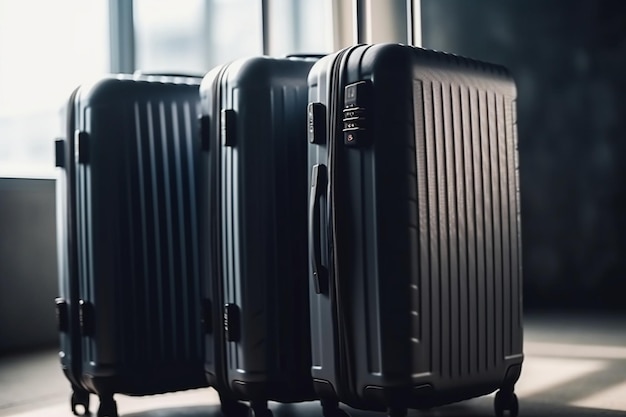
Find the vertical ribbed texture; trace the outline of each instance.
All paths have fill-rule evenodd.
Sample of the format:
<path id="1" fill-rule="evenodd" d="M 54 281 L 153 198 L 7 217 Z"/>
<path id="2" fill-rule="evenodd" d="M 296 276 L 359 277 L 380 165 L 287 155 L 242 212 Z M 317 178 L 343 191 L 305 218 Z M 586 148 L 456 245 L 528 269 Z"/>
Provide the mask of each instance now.
<path id="1" fill-rule="evenodd" d="M 429 218 L 428 177 L 432 168 L 426 157 L 426 149 L 431 146 L 427 140 L 426 129 L 432 133 L 432 125 L 430 117 L 433 107 L 425 105 L 433 95 L 429 87 L 426 92 L 421 81 L 414 81 L 414 124 L 416 133 L 416 142 L 413 148 L 416 155 L 415 177 L 417 181 L 416 185 L 417 207 L 417 246 L 419 250 L 419 267 L 412 283 L 414 295 L 421 295 L 420 299 L 412 298 L 412 315 L 420 321 L 419 327 L 414 326 L 414 349 L 412 350 L 416 355 L 413 360 L 414 372 L 428 371 L 430 364 L 435 363 L 432 354 L 432 349 L 424 348 L 423 343 L 432 340 L 431 323 L 431 315 L 426 314 L 426 308 L 433 301 L 430 276 L 430 245 Z"/>
<path id="2" fill-rule="evenodd" d="M 521 288 L 519 257 L 519 205 L 514 114 L 510 99 L 491 90 L 464 85 L 453 79 L 414 81 L 416 180 L 413 184 L 417 189 L 417 210 L 410 210 L 417 217 L 410 221 L 418 226 L 417 243 L 419 260 L 412 289 L 414 295 L 412 316 L 420 317 L 420 325 L 414 325 L 412 339 L 415 343 L 413 371 L 417 373 L 429 371 L 447 378 L 455 378 L 486 371 L 500 365 L 507 355 L 518 353 L 521 342 L 518 332 L 521 307 L 518 299 Z"/>
<path id="3" fill-rule="evenodd" d="M 194 133 L 193 125 L 196 115 L 196 102 L 162 100 L 135 102 L 132 108 L 132 126 L 129 132 L 131 140 L 127 143 L 127 175 L 125 203 L 128 214 L 126 230 L 122 232 L 124 237 L 120 249 L 122 264 L 118 295 L 121 299 L 118 305 L 121 310 L 119 326 L 120 332 L 128 340 L 133 340 L 132 346 L 125 342 L 119 349 L 122 362 L 137 367 L 172 364 L 200 360 L 202 356 L 200 333 L 197 327 L 196 301 L 199 297 L 199 273 L 198 266 L 194 172 Z"/>
<path id="4" fill-rule="evenodd" d="M 223 277 L 225 302 L 237 304 L 242 313 L 242 332 L 246 332 L 240 343 L 227 343 L 227 358 L 229 370 L 241 369 L 250 372 L 265 372 L 269 370 L 276 375 L 296 370 L 309 346 L 308 340 L 299 336 L 302 311 L 301 296 L 306 295 L 306 281 L 299 283 L 295 282 L 306 277 L 306 242 L 301 240 L 306 232 L 306 171 L 305 167 L 306 142 L 301 142 L 307 94 L 306 86 L 279 85 L 257 97 L 260 101 L 249 107 L 242 104 L 237 114 L 237 128 L 234 146 L 221 146 L 222 158 L 221 216 Z M 257 104 L 268 108 L 262 115 L 253 110 Z M 262 289 L 252 284 L 253 280 L 262 283 Z M 283 311 L 291 311 L 292 317 L 284 317 Z M 277 308 L 271 304 L 279 301 L 283 307 Z M 252 293 L 251 288 L 257 288 L 258 293 Z M 238 163 L 249 164 L 237 168 Z M 243 265 L 244 257 L 249 264 Z"/>
<path id="5" fill-rule="evenodd" d="M 302 338 L 297 336 L 301 331 L 298 325 L 301 321 L 301 296 L 305 293 L 295 280 L 301 280 L 306 272 L 306 249 L 299 237 L 305 232 L 306 198 L 306 170 L 300 171 L 305 162 L 306 143 L 302 142 L 301 124 L 305 122 L 304 113 L 300 112 L 307 102 L 307 90 L 305 86 L 298 87 L 284 85 L 273 87 L 270 93 L 272 122 L 270 131 L 267 136 L 268 166 L 273 167 L 267 191 L 267 202 L 270 212 L 268 219 L 272 233 L 267 238 L 268 247 L 262 248 L 267 253 L 266 257 L 270 263 L 267 279 L 268 303 L 275 302 L 275 296 L 282 300 L 284 309 L 266 307 L 265 312 L 275 315 L 265 318 L 265 323 L 276 323 L 264 332 L 267 351 L 266 356 L 268 365 L 274 372 L 281 373 L 297 369 L 294 365 L 301 359 L 308 348 Z M 287 320 L 280 316 L 282 311 L 291 311 L 295 316 Z"/>
<path id="6" fill-rule="evenodd" d="M 500 178 L 499 189 L 501 205 L 501 218 L 502 266 L 502 276 L 511 276 L 511 255 L 510 257 L 511 239 L 510 226 L 509 219 L 510 207 L 508 191 L 508 181 L 514 181 L 514 178 L 509 178 L 507 167 L 507 146 L 506 139 L 507 119 L 505 105 L 505 101 L 503 97 L 497 97 L 496 106 L 498 125 L 498 140 L 497 144 L 498 154 L 498 169 Z M 512 314 L 510 308 L 504 308 L 501 320 L 501 331 L 503 335 L 503 342 L 501 354 L 506 355 L 512 354 L 511 333 Z M 510 280 L 502 280 L 501 299 L 503 307 L 514 303 L 511 298 L 511 284 Z"/>
<path id="7" fill-rule="evenodd" d="M 267 183 L 270 215 L 268 220 L 275 226 L 271 237 L 268 237 L 268 244 L 271 249 L 267 258 L 271 262 L 267 285 L 269 294 L 280 294 L 279 287 L 282 276 L 280 257 L 289 257 L 289 253 L 281 253 L 280 243 L 284 237 L 278 235 L 286 229 L 278 227 L 281 217 L 286 220 L 289 214 L 282 212 L 281 208 L 287 206 L 286 200 L 282 205 L 280 196 L 285 196 L 283 187 L 286 183 L 285 179 L 289 179 L 288 172 L 282 172 L 277 162 L 283 167 L 288 167 L 283 153 L 287 152 L 288 140 L 286 140 L 285 111 L 286 106 L 295 104 L 286 102 L 288 86 L 272 88 L 270 92 L 270 110 L 272 117 L 271 129 L 267 138 L 273 152 L 268 152 L 268 165 L 274 167 L 271 181 Z M 276 323 L 275 329 L 269 328 L 265 331 L 263 343 L 267 349 L 268 364 L 276 364 L 276 371 L 286 369 L 285 365 L 289 363 L 284 352 L 280 351 L 280 345 L 279 340 L 284 340 L 280 335 L 280 324 L 279 309 L 269 309 L 265 312 L 273 312 L 275 317 L 266 317 L 266 323 Z"/>
<path id="8" fill-rule="evenodd" d="M 511 263 L 511 305 L 517 304 L 517 308 L 511 310 L 512 320 L 521 329 L 522 323 L 522 304 L 519 296 L 522 292 L 521 236 L 520 221 L 519 171 L 518 148 L 518 143 L 516 123 L 516 101 L 509 103 L 507 101 L 506 113 L 507 117 L 514 118 L 506 123 L 507 168 L 508 179 L 508 195 L 510 204 L 509 217 L 510 221 Z M 522 342 L 522 335 L 517 332 L 513 332 L 511 336 L 512 349 L 511 353 L 515 353 L 515 349 L 521 348 Z"/>

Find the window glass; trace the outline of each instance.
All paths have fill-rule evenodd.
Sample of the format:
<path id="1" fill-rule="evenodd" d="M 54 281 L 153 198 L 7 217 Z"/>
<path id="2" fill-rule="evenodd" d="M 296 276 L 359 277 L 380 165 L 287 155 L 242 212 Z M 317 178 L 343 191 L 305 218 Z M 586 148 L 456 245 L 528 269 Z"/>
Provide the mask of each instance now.
<path id="1" fill-rule="evenodd" d="M 277 56 L 297 53 L 304 54 L 315 54 L 332 52 L 332 44 L 333 36 L 331 14 L 331 2 L 319 0 L 272 0 L 269 4 L 269 18 L 270 26 L 268 30 L 271 54 Z"/>
<path id="2" fill-rule="evenodd" d="M 51 1 L 29 0 L 0 0 L 0 176 L 54 176 L 53 138 L 62 134 L 60 112 L 72 90 L 84 80 L 108 72 L 110 68 L 109 25 L 108 0 L 59 0 Z M 215 66 L 242 57 L 262 54 L 263 49 L 261 0 L 134 0 L 134 11 L 136 68 L 150 72 L 189 72 L 203 74 Z M 293 53 L 326 53 L 332 50 L 331 1 L 309 0 L 274 0 L 270 16 L 271 24 L 270 49 L 275 56 Z"/>
<path id="3" fill-rule="evenodd" d="M 51 1 L 29 0 L 0 0 L 0 176 L 11 177 L 54 177 L 54 139 L 61 134 L 60 111 L 73 89 L 84 79 L 106 72 L 109 67 L 108 18 L 108 0 L 59 0 Z"/>
<path id="4" fill-rule="evenodd" d="M 298 42 L 294 46 L 294 52 L 301 53 L 329 53 L 333 52 L 333 35 L 332 20 L 331 1 L 309 0 L 293 0 L 297 8 L 297 22 L 294 27 L 294 31 L 298 34 L 296 38 Z"/>
<path id="5" fill-rule="evenodd" d="M 204 74 L 217 65 L 240 57 L 260 54 L 262 50 L 261 2 L 257 0 L 179 0 L 175 2 L 168 0 L 134 0 L 134 13 L 136 48 L 136 65 L 138 69 L 149 72 L 175 72 Z"/>
<path id="6" fill-rule="evenodd" d="M 136 62 L 137 69 L 153 72 L 204 72 L 205 59 L 203 55 L 204 23 L 204 0 L 135 0 L 133 13 L 134 17 Z"/>
<path id="7" fill-rule="evenodd" d="M 205 49 L 208 55 L 208 68 L 242 57 L 257 55 L 261 54 L 263 49 L 262 30 L 262 16 L 261 1 L 257 0 L 207 0 L 207 12 L 208 18 L 207 25 L 209 34 Z"/>

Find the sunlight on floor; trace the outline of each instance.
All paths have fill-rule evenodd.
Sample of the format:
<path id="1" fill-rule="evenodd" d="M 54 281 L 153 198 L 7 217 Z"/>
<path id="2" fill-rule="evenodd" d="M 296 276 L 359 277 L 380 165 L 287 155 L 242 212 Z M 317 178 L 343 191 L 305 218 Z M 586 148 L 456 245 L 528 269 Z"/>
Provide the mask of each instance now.
<path id="1" fill-rule="evenodd" d="M 515 391 L 520 398 L 527 397 L 547 392 L 548 391 L 572 380 L 585 377 L 585 375 L 604 369 L 606 366 L 606 362 L 599 360 L 586 360 L 564 359 L 535 357 L 527 358 L 523 365 L 523 370 L 520 379 L 516 385 Z"/>
<path id="2" fill-rule="evenodd" d="M 521 377 L 516 386 L 516 390 L 520 403 L 520 416 L 566 416 L 570 417 L 625 416 L 626 408 L 626 338 L 621 323 L 610 329 L 604 329 L 594 338 L 587 337 L 594 331 L 599 331 L 597 326 L 580 326 L 574 330 L 583 337 L 578 344 L 575 337 L 564 338 L 562 334 L 537 323 L 527 327 L 528 337 L 524 345 L 525 358 Z M 0 417 L 70 417 L 69 386 L 59 368 L 55 351 L 49 351 L 9 361 L 0 361 Z M 174 393 L 141 397 L 115 396 L 121 417 L 191 417 L 220 415 L 216 390 L 209 388 Z M 493 394 L 416 415 L 445 417 L 452 416 L 493 416 Z M 296 409 L 303 416 L 319 416 L 319 403 Z M 384 416 L 379 413 L 360 413 L 349 411 L 353 417 Z M 91 411 L 94 416 L 98 406 L 97 397 L 91 395 Z M 288 411 L 274 414 L 278 417 L 294 414 Z"/>
<path id="3" fill-rule="evenodd" d="M 531 342 L 527 342 L 524 346 L 525 355 L 550 357 L 569 358 L 612 359 L 626 359 L 626 347 L 574 344 L 553 343 Z"/>
<path id="4" fill-rule="evenodd" d="M 210 388 L 205 388 L 181 392 L 164 394 L 141 397 L 132 397 L 121 395 L 116 395 L 115 397 L 120 415 L 124 415 L 146 411 L 170 408 L 175 407 L 196 407 L 217 404 L 219 400 L 216 391 Z M 6 417 L 51 417 L 68 417 L 72 415 L 68 396 L 67 400 L 60 403 L 15 414 L 11 414 Z M 93 416 L 97 410 L 98 403 L 97 397 L 92 395 L 90 410 Z"/>
<path id="5" fill-rule="evenodd" d="M 622 411 L 626 411 L 626 374 L 624 374 L 625 381 L 620 384 L 613 386 L 598 393 L 593 394 L 588 397 L 569 403 L 574 406 Z"/>

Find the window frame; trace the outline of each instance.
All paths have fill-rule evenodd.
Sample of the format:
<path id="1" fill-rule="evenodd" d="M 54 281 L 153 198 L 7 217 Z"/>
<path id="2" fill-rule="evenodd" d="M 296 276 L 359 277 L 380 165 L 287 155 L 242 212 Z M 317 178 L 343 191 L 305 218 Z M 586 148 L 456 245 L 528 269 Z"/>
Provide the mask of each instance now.
<path id="1" fill-rule="evenodd" d="M 135 38 L 134 15 L 134 0 L 109 0 L 109 28 L 110 50 L 110 71 L 113 73 L 133 73 L 136 69 L 136 53 Z"/>

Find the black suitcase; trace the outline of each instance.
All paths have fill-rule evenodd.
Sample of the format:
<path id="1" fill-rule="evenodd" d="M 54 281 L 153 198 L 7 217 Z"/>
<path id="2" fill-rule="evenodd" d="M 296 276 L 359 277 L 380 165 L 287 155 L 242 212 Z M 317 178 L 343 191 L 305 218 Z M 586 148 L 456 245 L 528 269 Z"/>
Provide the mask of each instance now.
<path id="1" fill-rule="evenodd" d="M 205 76 L 201 87 L 203 148 L 200 179 L 203 184 L 201 217 L 205 223 L 201 225 L 202 245 L 202 275 L 205 280 L 206 370 L 210 384 L 218 389 L 225 414 L 234 414 L 239 400 L 250 401 L 252 415 L 268 415 L 267 401 L 296 402 L 314 399 L 310 367 L 310 342 L 308 298 L 306 207 L 307 155 L 306 131 L 307 75 L 316 58 L 296 57 L 276 58 L 251 56 L 213 69 Z"/>
<path id="2" fill-rule="evenodd" d="M 60 354 L 62 369 L 73 387 L 72 408 L 74 414 L 88 414 L 90 392 L 100 396 L 99 417 L 118 415 L 113 394 L 146 395 L 208 386 L 203 368 L 204 358 L 203 336 L 200 318 L 201 291 L 200 286 L 195 175 L 200 146 L 197 124 L 200 78 L 120 76 L 107 77 L 79 87 L 72 94 L 66 109 L 66 138 L 56 141 L 56 165 L 60 167 L 57 183 L 57 222 L 60 295 L 56 302 L 60 334 Z"/>
<path id="3" fill-rule="evenodd" d="M 393 416 L 404 416 L 408 408 L 428 408 L 500 391 L 495 395 L 495 413 L 517 415 L 518 403 L 513 389 L 522 367 L 522 289 L 519 186 L 514 82 L 503 67 L 396 43 L 353 46 L 319 60 L 310 72 L 308 117 L 310 190 L 309 214 L 312 369 L 316 391 L 323 401 L 325 415 L 339 414 L 338 401 L 359 409 L 386 410 Z"/>

